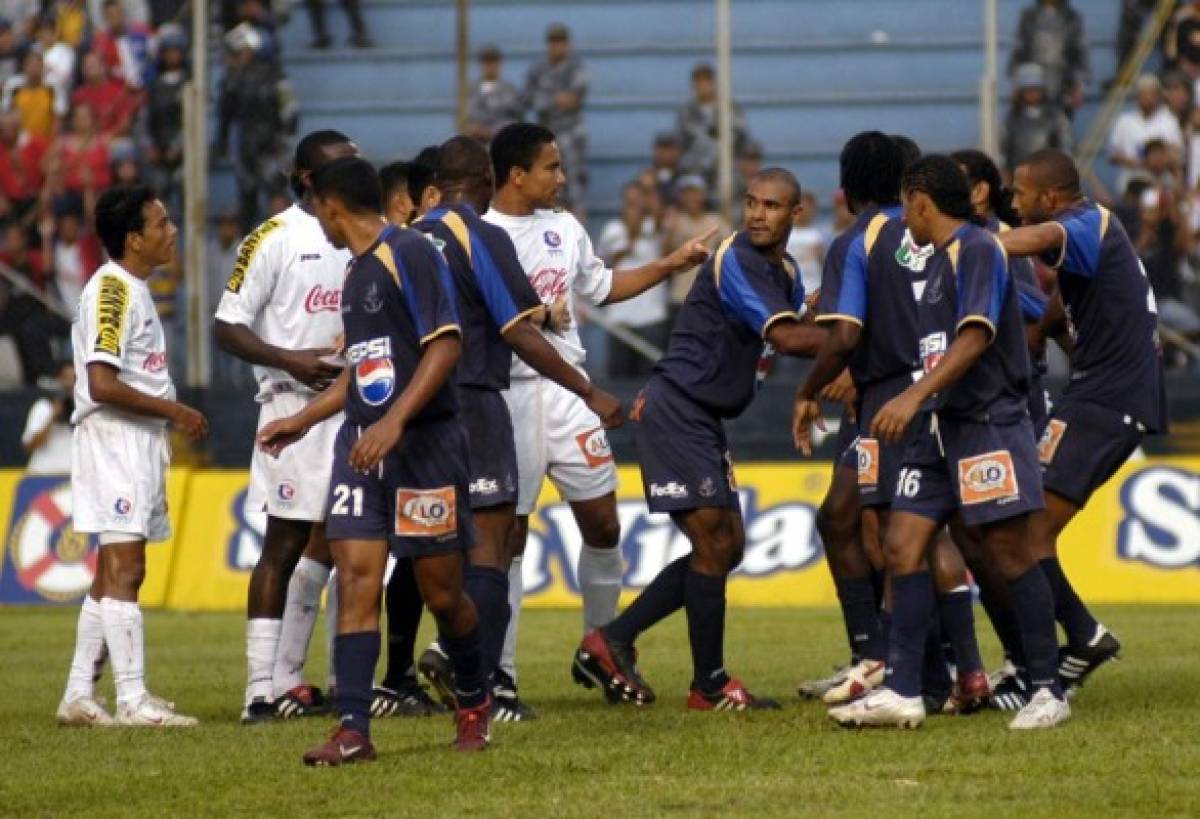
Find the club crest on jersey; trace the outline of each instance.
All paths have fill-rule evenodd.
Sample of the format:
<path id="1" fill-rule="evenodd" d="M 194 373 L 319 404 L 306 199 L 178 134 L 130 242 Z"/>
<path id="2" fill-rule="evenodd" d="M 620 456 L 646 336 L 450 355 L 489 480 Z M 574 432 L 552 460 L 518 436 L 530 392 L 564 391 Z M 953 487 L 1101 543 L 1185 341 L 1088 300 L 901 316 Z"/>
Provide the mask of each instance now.
<path id="1" fill-rule="evenodd" d="M 895 260 L 902 266 L 914 272 L 922 272 L 925 268 L 926 263 L 935 251 L 933 244 L 923 245 L 918 245 L 913 238 L 910 231 L 906 230 L 902 243 L 895 253 Z"/>
<path id="2" fill-rule="evenodd" d="M 114 501 L 113 510 L 116 516 L 120 518 L 126 518 L 130 515 L 133 506 L 132 501 L 124 497 L 119 497 Z"/>
<path id="3" fill-rule="evenodd" d="M 382 310 L 384 303 L 379 291 L 377 283 L 373 282 L 370 285 L 364 298 L 364 310 L 369 314 L 375 314 Z"/>
<path id="4" fill-rule="evenodd" d="M 277 490 L 278 499 L 282 502 L 287 503 L 294 500 L 296 491 L 294 485 L 291 481 L 285 480 L 278 485 Z"/>
<path id="5" fill-rule="evenodd" d="M 561 236 L 554 230 L 546 230 L 543 234 L 544 241 L 547 246 L 555 249 L 560 247 L 562 243 Z"/>
<path id="6" fill-rule="evenodd" d="M 390 358 L 363 360 L 355 366 L 355 381 L 360 396 L 365 403 L 371 406 L 377 406 L 381 405 L 390 399 L 394 391 L 396 381 L 394 367 Z"/>

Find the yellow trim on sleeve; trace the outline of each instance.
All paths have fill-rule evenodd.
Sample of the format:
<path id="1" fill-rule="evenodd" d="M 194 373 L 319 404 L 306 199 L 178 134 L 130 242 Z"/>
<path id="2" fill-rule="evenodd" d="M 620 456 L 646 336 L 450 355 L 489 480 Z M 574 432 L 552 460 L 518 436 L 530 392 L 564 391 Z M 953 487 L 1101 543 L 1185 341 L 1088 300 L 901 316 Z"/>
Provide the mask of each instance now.
<path id="1" fill-rule="evenodd" d="M 863 321 L 856 317 L 847 314 L 831 313 L 826 313 L 818 316 L 814 319 L 816 323 L 821 323 L 837 321 L 845 321 L 850 322 L 861 327 L 863 326 Z"/>
<path id="2" fill-rule="evenodd" d="M 1008 255 L 1006 250 L 1002 242 L 997 234 L 991 234 L 992 239 L 1000 250 L 1004 259 L 1007 264 L 1008 261 Z"/>
<path id="3" fill-rule="evenodd" d="M 724 256 L 738 235 L 734 233 L 721 242 L 718 248 L 714 254 L 714 282 L 719 289 L 721 271 Z"/>
<path id="4" fill-rule="evenodd" d="M 467 257 L 468 263 L 472 262 L 471 242 L 469 229 L 460 215 L 452 210 L 448 210 L 442 217 L 441 220 L 451 231 L 459 243 Z"/>
<path id="5" fill-rule="evenodd" d="M 1101 215 L 1100 230 L 1100 238 L 1102 241 L 1107 232 L 1110 223 L 1111 213 L 1108 209 L 1101 205 L 1096 205 Z"/>
<path id="6" fill-rule="evenodd" d="M 376 247 L 373 255 L 381 262 L 393 279 L 398 289 L 403 289 L 399 275 L 394 253 L 390 245 L 385 242 L 380 242 Z"/>
<path id="7" fill-rule="evenodd" d="M 958 261 L 961 248 L 961 244 L 960 240 L 956 238 L 946 247 L 945 251 L 950 261 L 952 271 L 957 272 Z"/>
<path id="8" fill-rule="evenodd" d="M 890 218 L 887 214 L 879 213 L 874 216 L 868 224 L 864 234 L 864 243 L 866 254 L 869 256 L 883 226 L 888 222 Z"/>
<path id="9" fill-rule="evenodd" d="M 794 320 L 799 321 L 801 317 L 796 311 L 782 311 L 769 317 L 764 323 L 761 333 L 761 337 L 765 340 L 768 333 L 772 326 L 779 321 L 784 320 Z"/>
<path id="10" fill-rule="evenodd" d="M 1012 230 L 1011 226 L 1007 223 L 1002 220 L 998 220 L 998 233 L 1004 233 Z"/>
<path id="11" fill-rule="evenodd" d="M 990 337 L 989 344 L 996 339 L 997 332 L 996 327 L 990 319 L 982 315 L 967 315 L 956 325 L 956 334 L 959 334 L 964 326 L 968 324 L 982 324 L 986 326 L 990 333 Z"/>
<path id="12" fill-rule="evenodd" d="M 420 345 L 423 347 L 430 341 L 436 338 L 449 333 L 453 333 L 461 337 L 462 333 L 459 324 L 448 324 L 441 326 L 420 339 Z"/>
<path id="13" fill-rule="evenodd" d="M 540 304 L 520 313 L 515 316 L 500 329 L 501 336 L 518 323 L 533 314 L 544 309 L 546 305 Z"/>
<path id="14" fill-rule="evenodd" d="M 1059 221 L 1053 221 L 1052 224 L 1059 228 L 1062 233 L 1062 242 L 1058 259 L 1050 266 L 1056 270 L 1064 263 L 1067 251 L 1068 235 L 1066 228 Z"/>

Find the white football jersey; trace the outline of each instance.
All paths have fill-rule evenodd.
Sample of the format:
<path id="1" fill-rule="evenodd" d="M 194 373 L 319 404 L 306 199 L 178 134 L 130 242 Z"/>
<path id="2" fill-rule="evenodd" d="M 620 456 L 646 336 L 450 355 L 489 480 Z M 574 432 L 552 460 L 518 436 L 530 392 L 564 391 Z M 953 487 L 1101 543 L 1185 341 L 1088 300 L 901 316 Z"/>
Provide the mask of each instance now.
<path id="1" fill-rule="evenodd" d="M 527 276 L 543 303 L 549 304 L 563 294 L 571 293 L 568 302 L 572 320 L 570 328 L 562 335 L 547 331 L 543 332 L 565 360 L 577 366 L 583 365 L 586 354 L 577 332 L 578 320 L 573 296 L 577 296 L 598 307 L 608 298 L 612 284 L 612 272 L 595 252 L 585 229 L 571 213 L 563 211 L 539 210 L 529 216 L 510 216 L 491 209 L 482 218 L 506 230 L 515 245 L 519 260 Z M 511 374 L 515 379 L 537 376 L 534 370 L 514 355 Z"/>
<path id="2" fill-rule="evenodd" d="M 166 424 L 164 419 L 136 416 L 93 401 L 90 394 L 87 370 L 88 363 L 105 363 L 117 369 L 119 379 L 130 387 L 153 397 L 174 401 L 175 389 L 168 371 L 165 336 L 152 296 L 146 282 L 136 277 L 111 260 L 98 270 L 83 289 L 71 331 L 73 358 L 77 376 L 74 392 L 75 408 L 70 421 L 74 424 L 95 413 L 160 428 Z"/>
<path id="3" fill-rule="evenodd" d="M 332 347 L 343 330 L 340 314 L 341 289 L 351 254 L 346 250 L 338 250 L 328 243 L 317 219 L 296 204 L 282 213 L 265 221 L 243 241 L 238 250 L 237 260 L 216 312 L 216 318 L 227 323 L 248 326 L 266 343 L 286 350 Z M 254 371 L 259 387 L 257 400 L 264 402 L 275 392 L 311 392 L 286 372 L 256 365 Z"/>

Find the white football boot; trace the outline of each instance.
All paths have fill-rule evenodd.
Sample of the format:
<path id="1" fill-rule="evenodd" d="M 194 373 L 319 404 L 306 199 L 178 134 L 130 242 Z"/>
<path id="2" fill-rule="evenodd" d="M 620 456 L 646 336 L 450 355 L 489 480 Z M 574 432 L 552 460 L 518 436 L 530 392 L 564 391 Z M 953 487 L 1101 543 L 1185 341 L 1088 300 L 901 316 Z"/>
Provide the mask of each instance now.
<path id="1" fill-rule="evenodd" d="M 877 688 L 864 696 L 847 704 L 831 708 L 828 713 L 830 717 L 843 727 L 896 727 L 914 730 L 922 725 L 926 716 L 924 703 L 921 697 L 903 697 L 888 688 Z"/>
<path id="2" fill-rule="evenodd" d="M 842 680 L 825 692 L 822 698 L 827 705 L 837 705 L 847 703 L 868 693 L 882 684 L 885 678 L 886 664 L 882 661 L 865 659 L 846 670 Z"/>
<path id="3" fill-rule="evenodd" d="M 823 678 L 801 682 L 797 687 L 797 694 L 803 699 L 820 699 L 830 689 L 843 681 L 846 673 L 855 666 L 848 665 L 843 667 L 836 668 L 831 676 Z"/>
<path id="4" fill-rule="evenodd" d="M 118 725 L 128 727 L 193 727 L 199 724 L 197 718 L 175 713 L 174 704 L 148 693 L 139 703 L 132 707 L 120 705 L 117 711 L 116 721 Z"/>
<path id="5" fill-rule="evenodd" d="M 59 705 L 56 714 L 57 725 L 64 727 L 109 727 L 115 724 L 113 717 L 108 713 L 99 699 L 92 697 L 77 697 L 69 701 L 64 699 Z"/>
<path id="6" fill-rule="evenodd" d="M 1041 688 L 1034 695 L 1028 704 L 1020 710 L 1009 724 L 1009 729 L 1022 730 L 1052 728 L 1067 721 L 1071 715 L 1070 704 L 1064 699 L 1059 699 L 1047 688 Z"/>

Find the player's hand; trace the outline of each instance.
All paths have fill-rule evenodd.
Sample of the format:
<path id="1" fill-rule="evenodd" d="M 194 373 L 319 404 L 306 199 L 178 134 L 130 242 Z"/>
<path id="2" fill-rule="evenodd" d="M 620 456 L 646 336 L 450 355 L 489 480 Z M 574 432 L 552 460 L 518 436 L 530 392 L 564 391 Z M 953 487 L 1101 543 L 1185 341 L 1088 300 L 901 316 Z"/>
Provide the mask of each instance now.
<path id="1" fill-rule="evenodd" d="M 818 429 L 825 431 L 825 426 L 819 401 L 801 398 L 798 394 L 794 402 L 792 422 L 792 432 L 794 445 L 804 456 L 812 456 L 812 425 L 816 425 Z"/>
<path id="2" fill-rule="evenodd" d="M 208 436 L 208 421 L 202 413 L 186 405 L 177 403 L 175 413 L 171 420 L 174 427 L 191 440 L 199 440 Z"/>
<path id="3" fill-rule="evenodd" d="M 622 408 L 620 400 L 611 394 L 599 388 L 594 388 L 591 394 L 586 400 L 586 404 L 601 420 L 605 429 L 611 429 L 621 426 L 624 421 Z"/>
<path id="4" fill-rule="evenodd" d="M 852 422 L 856 420 L 855 406 L 857 399 L 857 390 L 847 368 L 832 382 L 822 389 L 819 396 L 822 400 L 845 405 L 849 417 Z"/>
<path id="5" fill-rule="evenodd" d="M 871 436 L 887 444 L 895 444 L 901 441 L 906 430 L 920 409 L 920 401 L 907 390 L 885 404 L 874 417 L 870 430 Z"/>
<path id="6" fill-rule="evenodd" d="M 367 428 L 355 443 L 349 455 L 349 465 L 356 471 L 365 473 L 374 469 L 382 460 L 401 440 L 405 424 L 390 420 L 385 416 Z"/>
<path id="7" fill-rule="evenodd" d="M 297 421 L 295 416 L 292 416 L 270 422 L 257 434 L 257 443 L 260 449 L 275 458 L 288 446 L 300 440 L 306 435 L 308 428 Z"/>
<path id="8" fill-rule="evenodd" d="M 561 295 L 549 305 L 547 328 L 557 334 L 562 335 L 572 326 L 572 320 L 568 300 L 565 295 Z"/>
<path id="9" fill-rule="evenodd" d="M 703 233 L 687 241 L 668 256 L 666 260 L 668 265 L 674 270 L 687 270 L 706 261 L 711 254 L 708 244 L 718 233 L 718 227 L 714 226 Z"/>
<path id="10" fill-rule="evenodd" d="M 338 367 L 322 359 L 337 354 L 338 350 L 333 347 L 318 348 L 286 351 L 284 355 L 283 369 L 307 387 L 320 392 L 342 372 Z"/>

